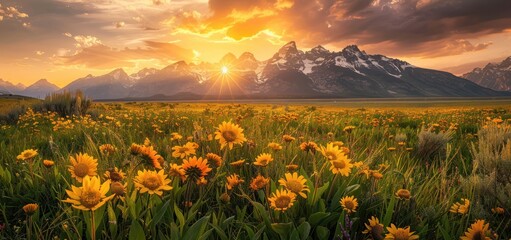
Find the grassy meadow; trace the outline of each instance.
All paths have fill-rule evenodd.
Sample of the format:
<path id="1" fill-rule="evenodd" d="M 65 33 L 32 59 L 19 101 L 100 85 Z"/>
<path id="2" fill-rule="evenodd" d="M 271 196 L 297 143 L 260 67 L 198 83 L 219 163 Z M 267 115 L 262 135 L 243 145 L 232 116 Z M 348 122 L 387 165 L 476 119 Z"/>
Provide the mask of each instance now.
<path id="1" fill-rule="evenodd" d="M 305 103 L 172 103 L 154 102 L 92 103 L 83 116 L 44 110 L 28 110 L 15 121 L 0 123 L 0 239 L 313 239 L 511 239 L 511 103 L 504 101 L 469 102 L 459 102 L 434 104 L 416 103 Z"/>

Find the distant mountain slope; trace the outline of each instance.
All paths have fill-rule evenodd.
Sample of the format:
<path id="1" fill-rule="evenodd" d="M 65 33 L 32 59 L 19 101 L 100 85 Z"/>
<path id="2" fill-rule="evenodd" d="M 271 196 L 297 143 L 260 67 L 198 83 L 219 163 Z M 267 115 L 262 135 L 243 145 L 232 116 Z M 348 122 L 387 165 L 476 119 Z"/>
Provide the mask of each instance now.
<path id="1" fill-rule="evenodd" d="M 401 60 L 379 55 L 372 55 L 360 50 L 356 45 L 350 45 L 337 52 L 328 50 L 320 45 L 304 52 L 298 49 L 295 42 L 289 42 L 279 49 L 270 59 L 263 61 L 257 60 L 252 53 L 246 52 L 237 57 L 229 52 L 216 63 L 189 64 L 183 61 L 176 62 L 162 69 L 147 68 L 131 75 L 126 74 L 121 68 L 104 75 L 96 77 L 90 76 L 78 79 L 62 89 L 73 90 L 81 89 L 88 96 L 96 99 L 141 98 L 153 96 L 173 96 L 177 99 L 183 99 L 183 95 L 202 96 L 225 98 L 233 97 L 248 98 L 334 98 L 357 97 L 483 97 L 500 96 L 508 94 L 482 87 L 472 82 L 445 72 L 417 67 Z M 221 73 L 220 68 L 228 68 L 228 73 Z"/>
<path id="2" fill-rule="evenodd" d="M 489 63 L 483 68 L 476 68 L 472 71 L 463 75 L 463 77 L 476 83 L 480 85 L 494 90 L 505 91 L 511 91 L 511 56 L 499 63 Z"/>
<path id="3" fill-rule="evenodd" d="M 114 98 L 119 98 L 126 97 L 129 90 L 133 86 L 134 82 L 134 78 L 130 77 L 123 69 L 115 69 L 115 70 L 107 74 L 95 77 L 91 75 L 81 78 L 77 79 L 61 89 L 61 91 L 72 91 L 81 90 L 85 95 L 95 99 Z"/>
<path id="4" fill-rule="evenodd" d="M 20 92 L 24 89 L 27 87 L 22 84 L 19 84 L 15 85 L 8 81 L 1 79 L 0 80 L 0 91 L 5 93 L 16 94 Z"/>
<path id="5" fill-rule="evenodd" d="M 54 84 L 50 83 L 47 79 L 41 79 L 29 86 L 20 92 L 21 95 L 28 96 L 36 98 L 43 98 L 50 94 L 51 93 L 58 91 L 60 88 Z"/>

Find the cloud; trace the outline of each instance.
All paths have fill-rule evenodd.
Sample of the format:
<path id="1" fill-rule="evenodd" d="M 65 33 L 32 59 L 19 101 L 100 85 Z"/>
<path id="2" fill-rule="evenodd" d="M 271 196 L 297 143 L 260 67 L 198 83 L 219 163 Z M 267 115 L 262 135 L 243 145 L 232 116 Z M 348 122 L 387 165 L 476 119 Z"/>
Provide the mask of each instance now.
<path id="1" fill-rule="evenodd" d="M 5 19 L 18 19 L 20 22 L 22 18 L 23 19 L 27 18 L 30 16 L 26 13 L 21 11 L 17 8 L 12 6 L 7 7 L 3 7 L 0 3 L 0 21 L 2 21 Z M 21 24 L 25 27 L 26 27 L 30 26 L 25 24 L 25 23 Z"/>
<path id="2" fill-rule="evenodd" d="M 90 36 L 78 35 L 73 37 L 76 42 L 78 42 L 74 45 L 78 48 L 86 48 L 91 47 L 96 45 L 100 45 L 103 43 L 99 39 L 93 36 Z"/>
<path id="3" fill-rule="evenodd" d="M 161 5 L 166 3 L 166 1 L 164 0 L 153 0 L 153 4 L 156 5 Z"/>
<path id="4" fill-rule="evenodd" d="M 427 58 L 432 58 L 446 56 L 459 55 L 466 52 L 470 52 L 483 50 L 487 48 L 492 44 L 491 42 L 485 43 L 481 43 L 474 45 L 470 42 L 466 40 L 455 40 L 448 42 L 441 48 L 436 51 L 431 51 L 430 53 L 424 54 L 421 56 Z"/>
<path id="5" fill-rule="evenodd" d="M 7 7 L 5 12 L 6 16 L 7 16 L 11 18 L 17 17 L 20 18 L 27 18 L 28 16 L 29 15 L 23 12 L 20 12 L 19 10 L 14 7 Z"/>
<path id="6" fill-rule="evenodd" d="M 175 16 L 180 28 L 191 32 L 205 35 L 224 28 L 226 36 L 238 40 L 257 35 L 261 31 L 269 30 L 283 36 L 287 41 L 296 40 L 301 46 L 310 47 L 319 44 L 330 44 L 339 45 L 353 43 L 363 45 L 376 45 L 391 52 L 397 52 L 405 54 L 422 54 L 435 58 L 439 54 L 429 54 L 431 47 L 441 50 L 441 54 L 456 55 L 464 52 L 484 50 L 491 44 L 482 43 L 473 45 L 465 39 L 473 39 L 490 34 L 503 32 L 511 27 L 511 1 L 503 0 L 405 0 L 293 0 L 241 0 L 237 1 L 219 0 L 209 0 L 209 13 L 198 16 L 190 13 Z M 425 50 L 418 53 L 417 49 Z M 452 46 L 453 50 L 446 50 Z"/>
<path id="7" fill-rule="evenodd" d="M 182 48 L 174 44 L 161 42 L 147 41 L 146 40 L 144 48 L 131 48 L 117 49 L 101 44 L 96 44 L 85 48 L 71 55 L 58 57 L 56 63 L 60 65 L 82 65 L 86 67 L 100 69 L 114 68 L 122 66 L 126 67 L 130 67 L 134 66 L 136 61 L 151 59 L 157 59 L 163 63 L 167 63 L 180 60 L 184 60 L 189 61 L 193 59 L 194 55 L 192 50 Z"/>
<path id="8" fill-rule="evenodd" d="M 121 28 L 125 26 L 125 22 L 121 21 L 116 23 L 116 28 Z"/>
<path id="9" fill-rule="evenodd" d="M 45 54 L 45 52 L 43 51 L 36 51 L 36 53 L 35 51 L 36 55 L 41 56 Z"/>

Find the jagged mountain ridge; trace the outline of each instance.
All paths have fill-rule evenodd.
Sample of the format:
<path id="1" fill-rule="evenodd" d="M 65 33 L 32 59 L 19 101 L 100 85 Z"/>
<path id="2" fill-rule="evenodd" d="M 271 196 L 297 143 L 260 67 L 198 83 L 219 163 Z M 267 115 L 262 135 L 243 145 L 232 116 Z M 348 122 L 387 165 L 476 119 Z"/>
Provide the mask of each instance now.
<path id="1" fill-rule="evenodd" d="M 122 90 L 115 94 L 85 89 L 84 92 L 94 98 L 141 98 L 155 95 L 170 96 L 186 93 L 196 96 L 239 97 L 311 98 L 368 97 L 462 97 L 499 96 L 505 94 L 482 87 L 446 72 L 420 68 L 403 61 L 380 55 L 371 55 L 361 50 L 355 45 L 350 45 L 338 52 L 328 50 L 320 45 L 304 52 L 298 49 L 295 42 L 289 42 L 282 47 L 268 60 L 258 61 L 253 54 L 246 52 L 237 57 L 229 52 L 216 63 L 188 64 L 182 61 L 172 64 L 161 70 L 143 70 L 130 76 L 124 74 L 123 82 L 116 82 L 115 86 L 125 86 Z M 90 81 L 100 83 L 102 89 L 110 89 L 112 72 Z M 227 76 L 220 74 L 221 66 L 227 66 L 230 72 Z"/>
<path id="2" fill-rule="evenodd" d="M 114 70 L 107 74 L 95 77 L 91 75 L 78 79 L 70 83 L 61 89 L 60 91 L 73 91 L 80 90 L 87 96 L 94 98 L 119 98 L 126 97 L 127 93 L 131 88 L 134 84 L 136 79 L 134 77 L 130 77 L 124 70 L 119 68 Z"/>
<path id="3" fill-rule="evenodd" d="M 174 96 L 182 100 L 187 94 L 194 98 L 201 96 L 220 98 L 301 98 L 390 97 L 484 97 L 501 96 L 507 94 L 482 87 L 465 79 L 454 76 L 450 73 L 417 67 L 406 62 L 381 55 L 371 55 L 361 50 L 355 45 L 350 45 L 337 52 L 329 50 L 321 46 L 317 46 L 305 52 L 298 49 L 295 42 L 289 42 L 282 47 L 270 58 L 264 61 L 257 60 L 252 53 L 246 52 L 237 57 L 229 52 L 216 63 L 188 63 L 179 61 L 159 70 L 154 68 L 146 68 L 129 75 L 121 68 L 100 76 L 88 76 L 75 80 L 59 91 L 69 91 L 82 90 L 86 95 L 95 99 L 116 99 L 125 98 L 141 99 L 153 96 L 167 96 L 170 100 Z M 220 69 L 225 66 L 229 69 L 229 74 L 221 74 Z"/>
<path id="4" fill-rule="evenodd" d="M 511 91 L 511 56 L 498 63 L 488 63 L 485 67 L 481 68 L 477 68 L 473 69 L 473 71 L 463 74 L 463 77 L 480 85 L 494 90 L 503 91 Z"/>

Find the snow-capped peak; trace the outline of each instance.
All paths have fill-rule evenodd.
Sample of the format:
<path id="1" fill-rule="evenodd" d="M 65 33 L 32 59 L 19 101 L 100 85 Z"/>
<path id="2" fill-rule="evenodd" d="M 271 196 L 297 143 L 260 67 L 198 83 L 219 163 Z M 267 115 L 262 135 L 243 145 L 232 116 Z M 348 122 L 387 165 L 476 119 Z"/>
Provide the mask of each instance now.
<path id="1" fill-rule="evenodd" d="M 289 49 L 287 48 L 297 49 L 295 41 L 291 41 L 289 42 L 282 47 L 280 48 L 283 49 Z"/>
<path id="2" fill-rule="evenodd" d="M 357 56 L 368 55 L 365 52 L 360 50 L 357 45 L 350 45 L 346 47 L 342 50 L 343 53 L 356 55 Z"/>
<path id="3" fill-rule="evenodd" d="M 117 68 L 119 69 L 116 69 L 108 74 L 108 75 L 112 76 L 112 78 L 116 80 L 128 78 L 129 77 L 125 71 L 121 68 Z"/>
<path id="4" fill-rule="evenodd" d="M 310 52 L 315 53 L 330 53 L 330 51 L 323 47 L 324 46 L 319 45 L 315 47 L 310 50 Z"/>

